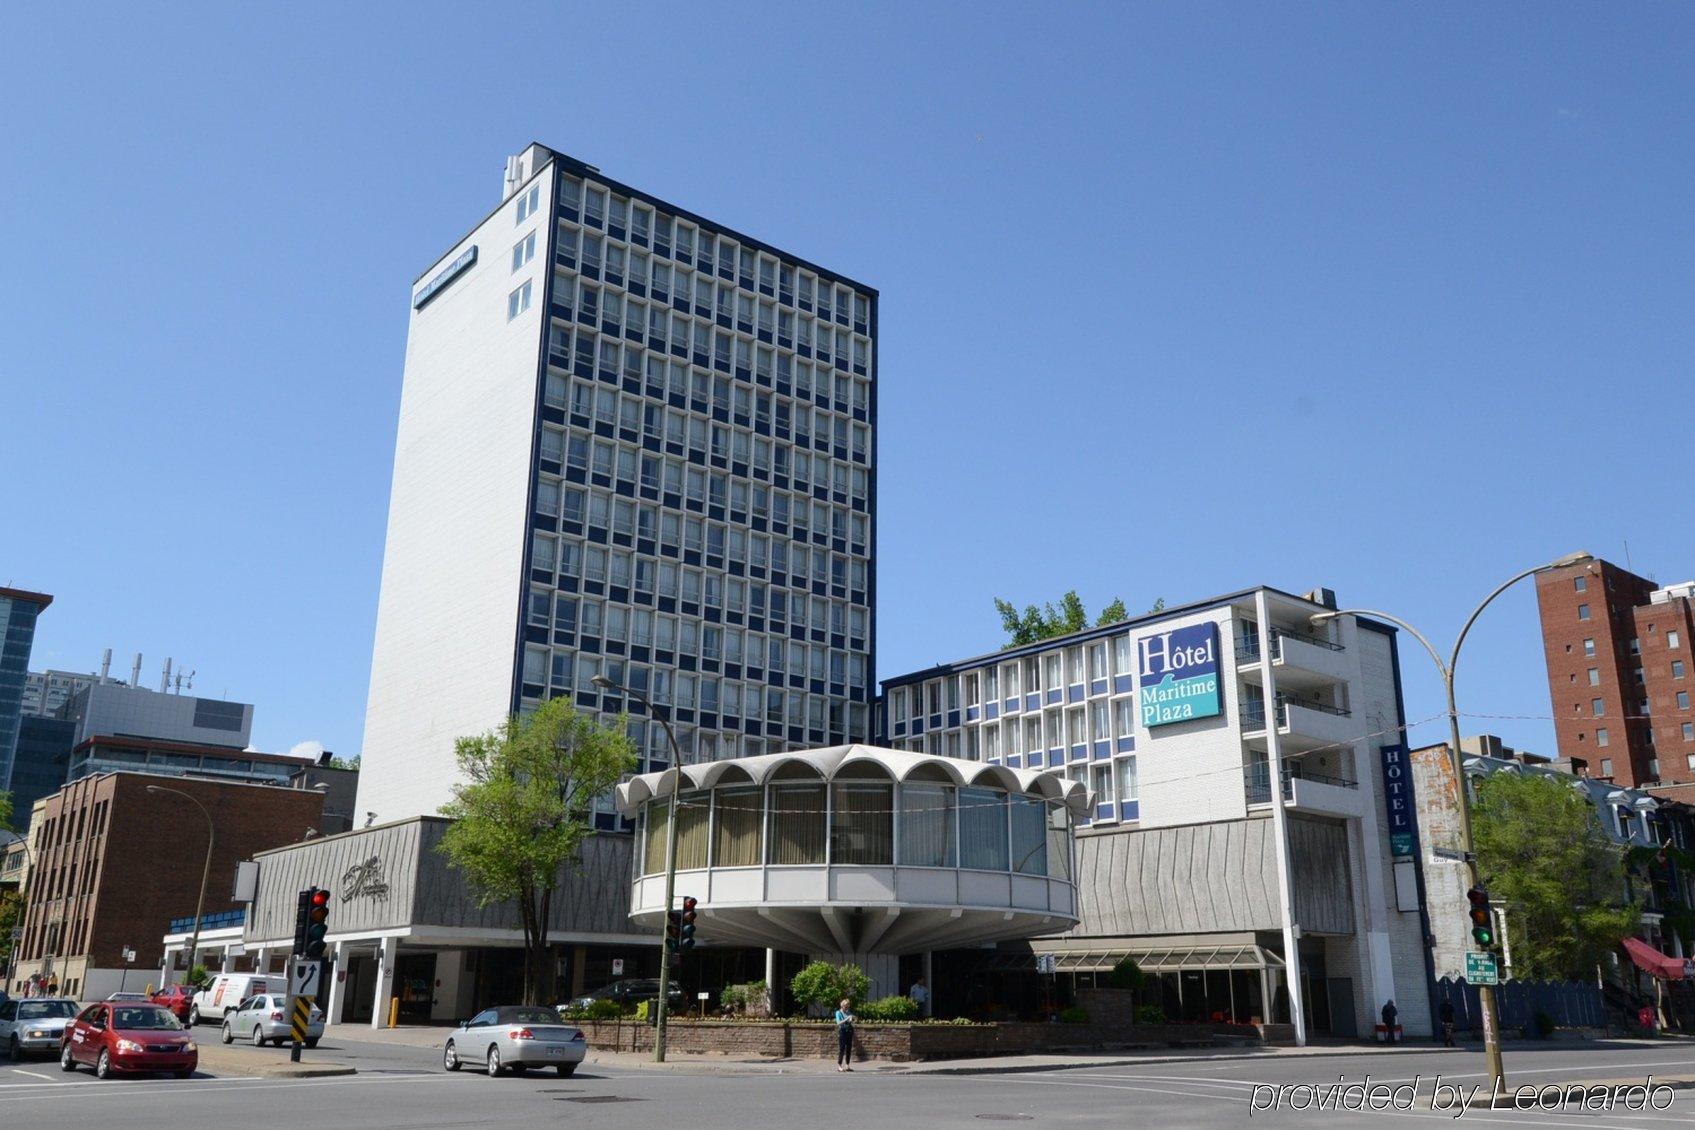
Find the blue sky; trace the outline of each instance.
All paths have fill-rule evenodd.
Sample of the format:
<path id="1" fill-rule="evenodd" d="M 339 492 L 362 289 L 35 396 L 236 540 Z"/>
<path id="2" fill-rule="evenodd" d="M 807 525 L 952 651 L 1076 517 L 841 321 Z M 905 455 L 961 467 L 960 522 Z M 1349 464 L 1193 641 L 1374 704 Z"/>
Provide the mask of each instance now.
<path id="1" fill-rule="evenodd" d="M 533 139 L 881 289 L 881 675 L 994 648 L 1000 641 L 992 597 L 1181 602 L 1261 582 L 1299 590 L 1321 584 L 1450 638 L 1473 603 L 1513 571 L 1582 547 L 1674 582 L 1695 573 L 1695 527 L 1687 520 L 1692 137 L 1688 8 L 1575 5 L 970 5 L 692 5 L 10 6 L 0 21 L 0 84 L 8 124 L 0 155 L 0 482 L 0 580 L 57 594 L 37 633 L 35 664 L 91 670 L 105 646 L 198 670 L 197 691 L 255 701 L 262 749 L 315 740 L 346 754 L 360 747 L 411 279 L 497 201 L 504 157 Z M 1467 647 L 1461 709 L 1516 718 L 1466 724 L 1551 753 L 1553 729 L 1529 585 L 1493 607 Z M 1440 710 L 1436 681 L 1415 650 L 1405 664 L 1411 717 Z"/>

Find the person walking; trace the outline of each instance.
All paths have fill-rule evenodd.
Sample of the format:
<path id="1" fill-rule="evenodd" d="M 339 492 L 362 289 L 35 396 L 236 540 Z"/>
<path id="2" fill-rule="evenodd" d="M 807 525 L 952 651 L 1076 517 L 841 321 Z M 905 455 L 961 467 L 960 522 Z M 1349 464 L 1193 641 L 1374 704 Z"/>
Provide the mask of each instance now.
<path id="1" fill-rule="evenodd" d="M 911 987 L 909 991 L 909 997 L 917 1007 L 920 1018 L 927 1018 L 930 1014 L 930 993 L 924 977 L 920 976 Z"/>
<path id="2" fill-rule="evenodd" d="M 1386 1002 L 1381 1011 L 1382 1023 L 1385 1029 L 1385 1041 L 1389 1044 L 1398 1043 L 1396 1021 L 1399 1012 L 1391 998 Z"/>
<path id="3" fill-rule="evenodd" d="M 1451 1001 L 1444 999 L 1439 1008 L 1439 1019 L 1444 1047 L 1455 1047 L 1454 1035 L 1455 1027 L 1455 1013 Z"/>
<path id="4" fill-rule="evenodd" d="M 56 972 L 50 976 L 46 989 L 47 995 L 55 997 L 59 995 L 59 984 Z"/>
<path id="5" fill-rule="evenodd" d="M 840 1001 L 839 1006 L 834 1015 L 838 1039 L 838 1053 L 837 1068 L 838 1072 L 851 1072 L 853 1051 L 853 1026 L 855 1018 L 851 1010 L 851 1000 L 845 998 Z"/>

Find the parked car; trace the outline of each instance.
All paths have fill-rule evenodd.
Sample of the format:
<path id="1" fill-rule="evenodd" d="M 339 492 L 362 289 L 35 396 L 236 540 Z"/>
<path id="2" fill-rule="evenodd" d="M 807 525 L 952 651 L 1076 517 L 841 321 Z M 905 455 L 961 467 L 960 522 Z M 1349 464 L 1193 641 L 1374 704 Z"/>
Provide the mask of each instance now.
<path id="1" fill-rule="evenodd" d="M 4 1047 L 10 1059 L 16 1062 L 33 1052 L 53 1053 L 60 1046 L 66 1025 L 76 1016 L 77 1003 L 67 998 L 27 998 L 0 1000 L 0 1045 Z"/>
<path id="2" fill-rule="evenodd" d="M 192 1074 L 198 1065 L 198 1050 L 193 1038 L 167 1009 L 153 1003 L 101 1002 L 86 1007 L 66 1028 L 60 1052 L 60 1069 L 71 1073 L 84 1063 L 92 1066 L 97 1077 L 105 1079 L 116 1073 L 143 1072 L 169 1072 L 182 1079 Z"/>
<path id="3" fill-rule="evenodd" d="M 268 1042 L 283 1044 L 291 1041 L 292 1027 L 287 998 L 280 994 L 259 994 L 239 1003 L 234 1009 L 227 1013 L 222 1025 L 221 1041 L 227 1045 L 238 1039 L 248 1040 L 256 1047 L 263 1047 Z M 310 1048 L 316 1047 L 324 1031 L 324 1013 L 314 1006 L 310 1011 L 304 1044 Z"/>
<path id="4" fill-rule="evenodd" d="M 568 1007 L 585 1008 L 597 1000 L 612 1000 L 621 1005 L 630 1006 L 642 1000 L 657 999 L 659 988 L 658 978 L 632 978 L 616 981 L 570 1001 Z M 668 1008 L 675 1008 L 684 998 L 679 982 L 671 981 L 668 995 Z"/>
<path id="5" fill-rule="evenodd" d="M 469 1020 L 460 1022 L 449 1034 L 444 1045 L 443 1064 L 446 1071 L 458 1071 L 463 1064 L 480 1065 L 489 1076 L 500 1076 L 509 1069 L 521 1073 L 530 1067 L 554 1066 L 560 1076 L 571 1076 L 586 1054 L 586 1040 L 580 1028 L 560 1022 L 555 1010 L 535 1006 L 505 1006 L 484 1010 Z"/>
<path id="6" fill-rule="evenodd" d="M 270 976 L 253 973 L 226 973 L 217 975 L 207 988 L 195 993 L 191 1001 L 188 1023 L 192 1026 L 208 1021 L 221 1022 L 225 1015 L 237 1005 L 252 996 L 285 987 L 283 978 L 279 975 Z"/>
<path id="7" fill-rule="evenodd" d="M 186 985 L 172 985 L 161 990 L 150 998 L 152 1002 L 167 1008 L 182 1022 L 188 1023 L 194 992 L 193 987 Z"/>

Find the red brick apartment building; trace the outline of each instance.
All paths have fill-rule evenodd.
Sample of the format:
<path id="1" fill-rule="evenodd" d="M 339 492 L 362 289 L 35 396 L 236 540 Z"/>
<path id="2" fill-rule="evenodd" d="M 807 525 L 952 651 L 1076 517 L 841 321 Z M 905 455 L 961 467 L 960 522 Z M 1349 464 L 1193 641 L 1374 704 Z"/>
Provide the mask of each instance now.
<path id="1" fill-rule="evenodd" d="M 1695 581 L 1664 586 L 1599 559 L 1540 573 L 1536 584 L 1559 755 L 1572 761 L 1574 770 L 1636 788 L 1662 788 L 1675 799 L 1695 801 L 1695 656 L 1692 651 L 1695 623 L 1691 608 Z"/>
<path id="2" fill-rule="evenodd" d="M 301 840 L 309 828 L 321 831 L 324 795 L 321 791 L 124 772 L 81 777 L 41 802 L 29 831 L 31 866 L 22 936 L 7 989 L 15 995 L 34 974 L 54 975 L 62 994 L 97 1000 L 121 985 L 136 991 L 155 979 L 163 957 L 162 940 L 172 919 L 193 916 L 207 850 L 207 816 L 183 792 L 206 806 L 215 833 L 204 913 L 208 916 L 243 908 L 232 900 L 236 865 L 259 852 Z M 136 952 L 133 962 L 123 960 L 126 947 Z M 148 792 L 149 785 L 175 792 Z"/>

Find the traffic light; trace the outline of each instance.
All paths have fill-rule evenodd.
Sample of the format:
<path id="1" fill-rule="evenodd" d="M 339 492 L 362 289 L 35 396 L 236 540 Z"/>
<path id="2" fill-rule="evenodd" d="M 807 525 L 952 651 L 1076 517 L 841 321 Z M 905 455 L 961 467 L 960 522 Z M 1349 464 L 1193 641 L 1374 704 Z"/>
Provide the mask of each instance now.
<path id="1" fill-rule="evenodd" d="M 311 890 L 300 890 L 297 896 L 297 910 L 292 954 L 296 956 L 302 955 L 306 950 Z"/>
<path id="2" fill-rule="evenodd" d="M 677 946 L 679 953 L 688 953 L 695 945 L 695 927 L 697 899 L 686 895 L 682 901 L 682 908 L 680 915 L 679 941 Z"/>
<path id="3" fill-rule="evenodd" d="M 321 960 L 325 957 L 329 893 L 326 889 L 312 888 L 307 893 L 307 922 L 304 947 L 300 953 L 309 960 Z"/>
<path id="4" fill-rule="evenodd" d="M 678 948 L 681 932 L 682 913 L 671 909 L 667 914 L 667 920 L 665 932 L 665 948 L 670 952 L 675 953 Z"/>
<path id="5" fill-rule="evenodd" d="M 1472 888 L 1466 893 L 1470 905 L 1469 916 L 1472 926 L 1472 936 L 1479 949 L 1486 950 L 1493 949 L 1496 942 L 1487 892 L 1481 886 Z"/>

